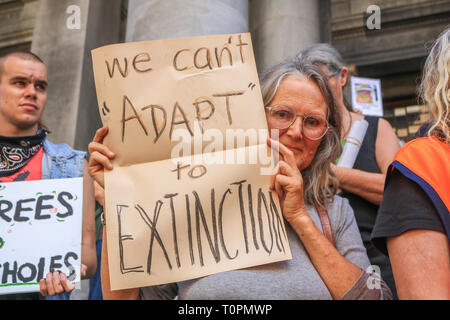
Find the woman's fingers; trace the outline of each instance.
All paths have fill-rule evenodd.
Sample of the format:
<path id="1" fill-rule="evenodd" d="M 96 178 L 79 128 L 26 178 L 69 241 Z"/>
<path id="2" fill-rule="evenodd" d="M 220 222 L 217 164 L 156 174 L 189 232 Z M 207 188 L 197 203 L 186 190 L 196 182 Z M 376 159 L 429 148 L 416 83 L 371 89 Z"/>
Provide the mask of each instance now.
<path id="1" fill-rule="evenodd" d="M 284 192 L 283 187 L 279 180 L 280 175 L 277 175 L 275 179 L 274 186 L 275 190 L 277 193 L 280 201 L 283 202 L 284 198 Z"/>
<path id="2" fill-rule="evenodd" d="M 48 273 L 45 279 L 47 290 L 48 295 L 50 296 L 54 296 L 56 293 L 54 289 L 53 282 L 53 275 L 50 271 L 50 273 Z"/>
<path id="3" fill-rule="evenodd" d="M 291 177 L 297 177 L 297 176 L 299 172 L 297 168 L 293 168 L 284 161 L 280 161 L 279 164 L 279 173 Z"/>
<path id="4" fill-rule="evenodd" d="M 104 127 L 97 130 L 93 140 L 88 147 L 90 155 L 89 165 L 88 167 L 90 175 L 102 186 L 104 185 L 104 178 L 103 171 L 105 168 L 112 171 L 113 167 L 111 160 L 114 159 L 115 155 L 108 147 L 103 144 L 103 141 L 108 132 L 108 127 Z"/>
<path id="5" fill-rule="evenodd" d="M 269 138 L 268 141 L 269 146 L 271 147 L 274 152 L 278 152 L 281 161 L 282 159 L 292 167 L 295 168 L 297 167 L 295 159 L 294 153 L 281 143 L 279 141 L 273 140 Z"/>
<path id="6" fill-rule="evenodd" d="M 99 165 L 104 168 L 110 170 L 114 169 L 110 159 L 103 154 L 95 151 L 96 152 L 91 153 L 90 161 L 89 166 L 93 169 L 97 169 L 92 173 L 97 173 L 98 169 Z"/>
<path id="7" fill-rule="evenodd" d="M 90 155 L 91 154 L 97 152 L 105 156 L 110 159 L 112 159 L 116 156 L 115 155 L 108 147 L 103 144 L 96 142 L 91 142 L 88 147 Z"/>
<path id="8" fill-rule="evenodd" d="M 97 130 L 93 140 L 93 142 L 103 143 L 104 138 L 105 138 L 108 133 L 109 130 L 107 126 L 105 126 Z"/>
<path id="9" fill-rule="evenodd" d="M 69 280 L 65 274 L 61 273 L 60 276 L 60 278 L 61 284 L 65 292 L 72 292 L 75 287 L 75 285 Z"/>
<path id="10" fill-rule="evenodd" d="M 53 284 L 54 290 L 56 294 L 60 294 L 60 293 L 64 292 L 63 286 L 61 284 L 60 276 L 59 272 L 55 271 L 54 273 L 53 271 Z"/>
<path id="11" fill-rule="evenodd" d="M 298 170 L 295 169 L 290 166 L 284 161 L 280 161 L 278 164 L 278 167 L 275 174 L 271 176 L 270 181 L 270 190 L 274 190 L 275 188 L 275 180 L 278 175 L 282 175 L 290 177 L 295 179 L 297 180 L 291 180 L 295 183 L 299 178 L 299 174 Z"/>
<path id="12" fill-rule="evenodd" d="M 66 292 L 72 292 L 75 286 L 67 277 L 64 273 L 60 273 L 56 271 L 55 272 L 51 272 L 47 274 L 45 279 L 41 279 L 39 283 L 40 287 L 40 291 L 43 296 L 52 296 Z"/>
<path id="13" fill-rule="evenodd" d="M 45 279 L 41 279 L 39 282 L 40 286 L 40 292 L 44 297 L 48 295 L 48 289 L 47 291 L 46 281 Z"/>

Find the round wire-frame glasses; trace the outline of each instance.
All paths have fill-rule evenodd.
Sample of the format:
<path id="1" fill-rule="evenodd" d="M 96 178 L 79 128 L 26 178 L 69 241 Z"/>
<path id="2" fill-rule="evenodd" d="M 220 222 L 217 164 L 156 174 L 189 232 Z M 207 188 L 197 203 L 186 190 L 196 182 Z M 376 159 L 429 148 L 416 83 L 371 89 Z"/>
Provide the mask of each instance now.
<path id="1" fill-rule="evenodd" d="M 305 137 L 311 140 L 317 140 L 322 139 L 330 128 L 327 120 L 323 116 L 316 114 L 310 114 L 306 115 L 295 112 L 291 107 L 283 105 L 275 105 L 273 106 L 268 106 L 264 107 L 269 111 L 269 123 L 272 128 L 277 129 L 284 130 L 289 128 L 296 121 L 297 117 L 302 117 L 302 127 L 303 133 Z"/>

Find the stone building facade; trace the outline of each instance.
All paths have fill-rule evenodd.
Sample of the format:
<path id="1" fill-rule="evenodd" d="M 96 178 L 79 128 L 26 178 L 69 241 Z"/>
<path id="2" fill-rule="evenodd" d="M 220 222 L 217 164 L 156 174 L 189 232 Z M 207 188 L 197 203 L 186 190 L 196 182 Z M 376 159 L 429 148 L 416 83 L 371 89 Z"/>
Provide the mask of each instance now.
<path id="1" fill-rule="evenodd" d="M 302 48 L 315 42 L 328 42 L 336 46 L 349 64 L 354 75 L 381 79 L 385 118 L 391 122 L 401 139 L 408 140 L 426 119 L 426 109 L 417 102 L 416 87 L 427 52 L 425 47 L 443 30 L 450 25 L 450 0 L 230 0 L 0 0 L 0 53 L 30 49 L 46 61 L 50 82 L 48 102 L 44 120 L 52 132 L 51 139 L 56 142 L 65 142 L 78 149 L 86 149 L 100 123 L 92 72 L 90 50 L 100 46 L 120 42 L 149 40 L 215 34 L 251 32 L 259 72 L 273 64 L 293 56 Z M 381 27 L 372 30 L 367 27 L 369 16 L 366 9 L 371 5 L 376 5 L 380 9 Z"/>

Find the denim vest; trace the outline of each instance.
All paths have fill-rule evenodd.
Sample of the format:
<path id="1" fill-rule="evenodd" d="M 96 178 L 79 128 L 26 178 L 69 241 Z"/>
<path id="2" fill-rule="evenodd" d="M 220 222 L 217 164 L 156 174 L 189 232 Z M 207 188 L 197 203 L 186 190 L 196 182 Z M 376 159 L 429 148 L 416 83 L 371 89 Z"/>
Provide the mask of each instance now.
<path id="1" fill-rule="evenodd" d="M 46 139 L 45 139 L 43 144 L 44 148 L 44 155 L 42 161 L 42 174 L 41 179 L 49 179 L 70 178 L 83 177 L 84 160 L 86 156 L 85 152 L 74 150 L 70 148 L 67 144 L 54 144 Z M 70 293 L 65 293 L 53 296 L 47 296 L 46 300 L 70 300 Z"/>
<path id="2" fill-rule="evenodd" d="M 46 139 L 45 139 L 43 144 L 45 152 L 42 161 L 42 179 L 50 179 L 69 178 L 82 177 L 83 175 L 84 160 L 86 156 L 86 152 L 79 151 L 71 149 L 67 144 L 54 144 Z"/>

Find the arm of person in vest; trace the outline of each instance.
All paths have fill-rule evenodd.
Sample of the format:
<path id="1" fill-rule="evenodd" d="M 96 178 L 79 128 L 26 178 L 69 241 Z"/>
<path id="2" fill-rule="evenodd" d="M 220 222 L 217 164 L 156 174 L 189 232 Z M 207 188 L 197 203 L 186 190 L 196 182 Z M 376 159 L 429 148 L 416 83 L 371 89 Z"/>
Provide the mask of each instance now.
<path id="1" fill-rule="evenodd" d="M 95 209 L 94 186 L 93 181 L 88 172 L 88 165 L 86 160 L 84 160 L 83 179 L 83 214 L 82 225 L 81 268 L 81 278 L 83 279 L 90 278 L 95 272 L 97 267 L 97 263 L 95 243 L 95 224 L 94 213 Z M 76 286 L 62 273 L 54 272 L 46 274 L 46 278 L 40 281 L 40 293 L 45 296 L 49 295 L 51 296 L 65 292 L 71 292 Z"/>
<path id="2" fill-rule="evenodd" d="M 363 198 L 377 205 L 381 203 L 383 193 L 386 174 L 388 168 L 397 151 L 400 147 L 398 139 L 389 122 L 381 118 L 379 118 L 375 150 L 376 161 L 381 172 L 382 173 L 371 173 L 356 169 L 338 167 L 333 164 L 333 170 L 339 180 L 341 188 L 358 195 Z"/>
<path id="3" fill-rule="evenodd" d="M 450 300 L 450 245 L 446 234 L 431 230 L 416 229 L 405 232 L 398 236 L 394 237 L 388 238 L 387 245 L 399 299 L 439 299 Z"/>

